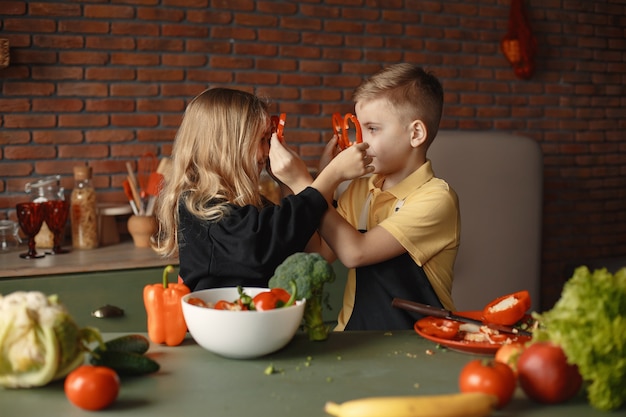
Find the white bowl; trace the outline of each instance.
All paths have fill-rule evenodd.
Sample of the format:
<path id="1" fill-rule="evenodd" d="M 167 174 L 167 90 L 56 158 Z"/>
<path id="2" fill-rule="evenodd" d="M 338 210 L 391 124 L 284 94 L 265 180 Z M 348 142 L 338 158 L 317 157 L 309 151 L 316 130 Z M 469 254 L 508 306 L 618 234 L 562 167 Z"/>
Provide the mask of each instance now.
<path id="1" fill-rule="evenodd" d="M 228 358 L 245 359 L 263 356 L 281 349 L 290 342 L 301 324 L 304 311 L 305 300 L 299 300 L 292 306 L 264 311 L 240 311 L 220 310 L 198 306 L 188 303 L 188 299 L 194 297 L 213 304 L 220 300 L 233 301 L 240 297 L 236 287 L 200 290 L 186 295 L 182 298 L 182 307 L 184 316 L 189 332 L 195 341 L 206 350 Z M 244 292 L 252 297 L 261 292 L 268 291 L 268 288 L 245 287 Z"/>

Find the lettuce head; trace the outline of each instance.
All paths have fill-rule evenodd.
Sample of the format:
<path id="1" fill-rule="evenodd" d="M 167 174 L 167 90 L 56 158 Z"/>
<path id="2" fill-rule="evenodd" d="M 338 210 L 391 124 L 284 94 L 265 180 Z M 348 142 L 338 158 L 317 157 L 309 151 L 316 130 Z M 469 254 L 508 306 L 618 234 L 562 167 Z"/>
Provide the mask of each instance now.
<path id="1" fill-rule="evenodd" d="M 18 291 L 4 296 L 0 295 L 0 386 L 7 388 L 24 388 L 42 386 L 54 380 L 65 377 L 68 373 L 83 363 L 85 352 L 89 351 L 88 344 L 95 341 L 102 342 L 99 330 L 89 327 L 80 329 L 56 296 L 49 296 L 37 291 Z"/>
<path id="2" fill-rule="evenodd" d="M 626 402 L 626 267 L 612 274 L 605 269 L 598 269 L 592 272 L 584 265 L 576 269 L 573 276 L 565 283 L 561 296 L 552 309 L 542 314 L 534 314 L 540 326 L 533 333 L 533 341 L 546 340 L 558 345 L 563 349 L 570 363 L 576 364 L 585 383 L 589 402 L 595 408 L 606 411 L 616 410 Z"/>

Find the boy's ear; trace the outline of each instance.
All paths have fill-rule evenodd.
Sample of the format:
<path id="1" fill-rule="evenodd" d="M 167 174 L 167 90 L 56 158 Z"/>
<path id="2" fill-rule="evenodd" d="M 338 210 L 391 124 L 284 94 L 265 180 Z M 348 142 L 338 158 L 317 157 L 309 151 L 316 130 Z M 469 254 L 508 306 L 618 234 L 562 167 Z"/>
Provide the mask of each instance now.
<path id="1" fill-rule="evenodd" d="M 426 142 L 427 136 L 427 129 L 423 121 L 419 120 L 415 120 L 410 124 L 411 134 L 410 139 L 412 147 L 417 147 Z"/>

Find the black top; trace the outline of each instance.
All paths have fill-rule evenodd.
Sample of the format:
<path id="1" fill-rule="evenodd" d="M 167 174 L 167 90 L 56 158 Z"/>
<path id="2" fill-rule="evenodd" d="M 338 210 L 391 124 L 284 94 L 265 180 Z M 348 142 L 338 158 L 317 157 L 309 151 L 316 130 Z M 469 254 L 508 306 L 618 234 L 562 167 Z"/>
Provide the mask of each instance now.
<path id="1" fill-rule="evenodd" d="M 280 205 L 272 205 L 259 209 L 251 204 L 243 207 L 231 205 L 229 214 L 221 220 L 216 222 L 203 221 L 191 215 L 182 204 L 180 205 L 179 244 L 180 275 L 185 283 L 192 291 L 209 288 L 237 286 L 266 287 L 277 266 L 293 253 L 302 252 L 319 225 L 320 221 L 328 206 L 326 200 L 316 189 L 309 187 L 296 195 L 291 195 L 282 199 Z"/>

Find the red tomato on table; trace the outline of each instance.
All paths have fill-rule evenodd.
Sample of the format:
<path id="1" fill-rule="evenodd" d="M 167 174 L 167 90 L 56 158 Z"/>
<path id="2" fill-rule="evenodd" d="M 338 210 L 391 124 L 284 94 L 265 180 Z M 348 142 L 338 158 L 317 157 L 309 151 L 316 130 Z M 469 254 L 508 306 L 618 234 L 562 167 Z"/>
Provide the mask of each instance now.
<path id="1" fill-rule="evenodd" d="M 519 383 L 521 387 L 528 397 L 538 402 L 549 404 L 561 403 L 575 396 L 580 390 L 582 383 L 582 378 L 576 365 L 572 365 L 567 362 L 567 358 L 561 347 L 547 342 L 536 342 L 527 347 L 521 354 L 517 362 Z"/>
<path id="2" fill-rule="evenodd" d="M 501 408 L 508 404 L 512 397 L 516 387 L 517 381 L 511 368 L 506 364 L 492 360 L 484 360 L 476 359 L 468 363 L 462 370 L 459 377 L 460 392 L 479 392 L 496 396 L 498 400 L 497 408 Z"/>
<path id="3" fill-rule="evenodd" d="M 69 373 L 65 380 L 64 385 L 65 394 L 70 402 L 76 406 L 83 409 L 93 411 L 99 410 L 107 407 L 115 401 L 118 395 L 120 386 L 120 381 L 118 375 L 113 369 L 102 366 L 97 366 L 83 365 Z"/>

